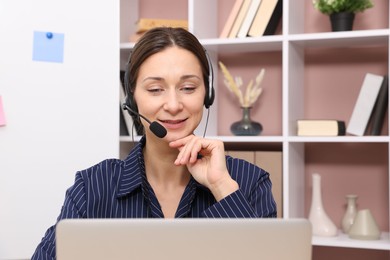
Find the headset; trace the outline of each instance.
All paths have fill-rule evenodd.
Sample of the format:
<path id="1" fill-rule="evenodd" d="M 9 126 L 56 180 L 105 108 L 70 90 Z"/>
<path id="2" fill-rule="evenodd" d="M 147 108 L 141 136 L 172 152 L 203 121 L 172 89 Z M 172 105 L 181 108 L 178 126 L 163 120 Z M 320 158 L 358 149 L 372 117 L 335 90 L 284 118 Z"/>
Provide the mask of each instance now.
<path id="1" fill-rule="evenodd" d="M 127 63 L 126 68 L 124 79 L 125 90 L 126 92 L 125 102 L 123 105 L 123 107 L 127 106 L 128 109 L 126 110 L 129 112 L 130 116 L 134 115 L 139 116 L 138 111 L 137 105 L 134 99 L 134 96 L 130 89 L 130 82 L 128 72 L 129 74 L 129 69 L 131 58 L 131 52 Z M 215 94 L 214 85 L 214 75 L 213 66 L 211 62 L 210 58 L 205 48 L 204 50 L 206 55 L 207 61 L 209 68 L 208 83 L 206 86 L 206 94 L 204 100 L 204 106 L 208 109 L 214 102 Z"/>

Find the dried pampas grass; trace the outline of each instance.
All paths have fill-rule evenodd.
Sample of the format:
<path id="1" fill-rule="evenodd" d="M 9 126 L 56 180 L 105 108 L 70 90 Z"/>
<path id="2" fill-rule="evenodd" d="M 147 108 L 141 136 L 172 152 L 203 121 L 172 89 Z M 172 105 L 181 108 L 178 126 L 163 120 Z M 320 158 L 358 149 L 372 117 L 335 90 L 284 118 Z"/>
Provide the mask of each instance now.
<path id="1" fill-rule="evenodd" d="M 242 78 L 240 77 L 233 78 L 233 77 L 224 64 L 220 60 L 219 65 L 220 67 L 225 79 L 224 82 L 225 86 L 238 98 L 241 107 L 251 107 L 258 99 L 262 92 L 262 88 L 260 88 L 261 83 L 264 77 L 265 69 L 261 69 L 260 73 L 256 76 L 255 82 L 252 80 L 250 81 L 245 90 L 245 94 L 244 96 L 241 90 L 241 87 L 243 84 Z"/>

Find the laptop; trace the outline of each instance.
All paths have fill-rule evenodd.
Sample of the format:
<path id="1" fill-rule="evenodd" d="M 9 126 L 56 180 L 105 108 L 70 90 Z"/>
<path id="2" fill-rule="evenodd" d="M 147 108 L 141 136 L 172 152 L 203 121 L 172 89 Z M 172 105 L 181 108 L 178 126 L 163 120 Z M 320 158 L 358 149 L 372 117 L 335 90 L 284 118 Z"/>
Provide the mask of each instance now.
<path id="1" fill-rule="evenodd" d="M 306 219 L 67 219 L 59 222 L 56 228 L 56 241 L 57 259 L 64 260 L 145 260 L 167 259 L 172 260 L 197 260 L 201 259 L 208 260 L 235 260 L 239 259 L 246 260 L 264 259 L 271 260 L 310 260 L 312 253 L 312 235 L 310 222 Z"/>

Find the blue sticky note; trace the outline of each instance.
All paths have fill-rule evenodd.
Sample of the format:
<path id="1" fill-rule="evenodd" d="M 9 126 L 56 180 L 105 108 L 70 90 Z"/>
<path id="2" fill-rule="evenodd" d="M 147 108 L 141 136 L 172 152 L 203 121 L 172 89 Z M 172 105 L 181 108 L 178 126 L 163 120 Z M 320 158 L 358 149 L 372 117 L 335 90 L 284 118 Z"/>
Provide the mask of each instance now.
<path id="1" fill-rule="evenodd" d="M 64 34 L 60 33 L 44 32 L 38 31 L 34 31 L 33 40 L 33 60 L 36 61 L 54 62 L 61 63 L 63 62 L 64 48 Z"/>

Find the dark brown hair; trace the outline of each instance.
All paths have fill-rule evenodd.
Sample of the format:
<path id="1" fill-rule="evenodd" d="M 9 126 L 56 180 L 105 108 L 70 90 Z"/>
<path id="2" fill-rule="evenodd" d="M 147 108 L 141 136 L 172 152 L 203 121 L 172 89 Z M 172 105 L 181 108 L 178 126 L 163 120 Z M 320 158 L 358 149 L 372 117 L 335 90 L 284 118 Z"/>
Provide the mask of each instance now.
<path id="1" fill-rule="evenodd" d="M 204 82 L 206 89 L 206 93 L 208 93 L 209 83 L 209 76 L 210 70 L 208 61 L 205 50 L 199 41 L 193 34 L 182 28 L 159 27 L 150 30 L 145 33 L 135 45 L 130 55 L 128 64 L 126 70 L 125 84 L 127 85 L 128 94 L 133 94 L 135 89 L 137 79 L 140 67 L 146 59 L 152 55 L 161 51 L 169 47 L 176 46 L 188 50 L 196 56 L 201 64 Z"/>

